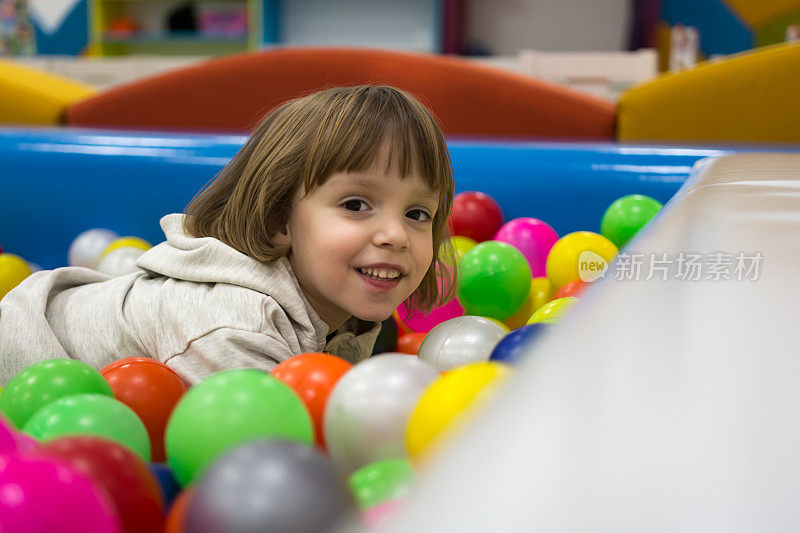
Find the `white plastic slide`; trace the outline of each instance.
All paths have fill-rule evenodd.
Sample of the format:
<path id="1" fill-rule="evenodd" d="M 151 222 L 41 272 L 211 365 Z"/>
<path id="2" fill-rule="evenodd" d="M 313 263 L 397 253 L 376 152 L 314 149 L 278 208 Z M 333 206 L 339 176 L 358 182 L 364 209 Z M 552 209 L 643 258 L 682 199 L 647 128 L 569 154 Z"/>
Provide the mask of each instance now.
<path id="1" fill-rule="evenodd" d="M 415 497 L 385 530 L 393 533 L 626 532 L 767 532 L 800 531 L 800 279 L 800 155 L 750 153 L 700 161 L 691 178 L 655 221 L 624 250 L 603 280 L 591 289 L 555 331 L 535 346 L 515 377 L 431 465 L 422 478 Z"/>

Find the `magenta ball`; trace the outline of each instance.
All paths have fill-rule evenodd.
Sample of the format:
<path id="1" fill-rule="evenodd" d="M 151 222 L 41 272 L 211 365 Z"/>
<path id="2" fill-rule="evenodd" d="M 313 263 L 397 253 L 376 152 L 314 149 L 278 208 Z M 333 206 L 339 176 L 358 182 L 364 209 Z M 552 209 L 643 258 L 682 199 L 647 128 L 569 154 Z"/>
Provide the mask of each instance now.
<path id="1" fill-rule="evenodd" d="M 455 297 L 444 305 L 434 308 L 428 313 L 410 312 L 404 303 L 398 307 L 398 315 L 406 326 L 416 332 L 428 332 L 440 323 L 464 315 L 464 309 Z"/>
<path id="2" fill-rule="evenodd" d="M 546 277 L 546 261 L 551 248 L 559 239 L 558 235 L 552 227 L 543 221 L 533 218 L 518 218 L 510 221 L 502 226 L 495 236 L 494 240 L 505 242 L 520 250 L 527 260 L 531 269 L 532 277 Z"/>
<path id="3" fill-rule="evenodd" d="M 16 453 L 19 445 L 14 431 L 11 424 L 4 416 L 0 415 L 0 454 L 9 454 Z"/>
<path id="4" fill-rule="evenodd" d="M 0 495 L 2 499 L 0 506 L 0 521 L 3 533 L 30 533 L 52 531 L 90 531 L 100 533 L 121 533 L 122 529 L 114 507 L 106 493 L 99 488 L 87 477 L 63 463 L 44 458 L 18 455 L 0 455 Z"/>

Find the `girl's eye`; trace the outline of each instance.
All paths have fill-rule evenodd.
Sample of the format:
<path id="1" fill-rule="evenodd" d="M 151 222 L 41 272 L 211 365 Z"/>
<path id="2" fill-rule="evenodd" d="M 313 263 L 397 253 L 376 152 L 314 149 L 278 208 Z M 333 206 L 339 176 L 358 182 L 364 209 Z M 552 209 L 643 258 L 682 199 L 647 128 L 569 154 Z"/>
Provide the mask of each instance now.
<path id="1" fill-rule="evenodd" d="M 421 222 L 426 222 L 431 220 L 430 215 L 426 211 L 419 209 L 415 209 L 408 212 L 406 216 L 414 220 Z"/>
<path id="2" fill-rule="evenodd" d="M 367 204 L 362 200 L 354 199 L 343 202 L 342 206 L 347 210 L 357 212 L 362 211 L 367 209 Z"/>

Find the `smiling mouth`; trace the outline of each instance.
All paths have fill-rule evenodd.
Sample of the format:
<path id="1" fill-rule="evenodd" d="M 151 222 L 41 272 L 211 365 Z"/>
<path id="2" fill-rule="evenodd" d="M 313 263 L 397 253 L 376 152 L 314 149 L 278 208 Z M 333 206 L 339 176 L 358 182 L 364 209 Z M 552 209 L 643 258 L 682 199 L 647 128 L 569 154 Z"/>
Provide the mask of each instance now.
<path id="1" fill-rule="evenodd" d="M 359 273 L 373 280 L 391 282 L 399 279 L 404 276 L 401 272 L 393 268 L 383 268 L 361 267 L 354 269 Z"/>

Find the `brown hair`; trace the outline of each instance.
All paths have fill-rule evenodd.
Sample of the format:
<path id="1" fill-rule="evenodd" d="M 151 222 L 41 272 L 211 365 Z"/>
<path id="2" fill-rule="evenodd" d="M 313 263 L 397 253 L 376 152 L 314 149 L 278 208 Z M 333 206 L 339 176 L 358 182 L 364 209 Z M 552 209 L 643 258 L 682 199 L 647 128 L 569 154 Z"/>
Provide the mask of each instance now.
<path id="1" fill-rule="evenodd" d="M 251 134 L 244 146 L 207 186 L 196 195 L 185 210 L 184 230 L 197 237 L 212 237 L 261 262 L 271 262 L 287 254 L 290 247 L 277 244 L 273 237 L 285 227 L 299 186 L 308 194 L 335 173 L 364 171 L 378 158 L 382 145 L 390 143 L 389 165 L 396 164 L 403 179 L 415 171 L 431 189 L 439 192 L 438 207 L 433 222 L 433 260 L 420 285 L 407 303 L 414 309 L 427 310 L 451 297 L 455 275 L 452 249 L 449 245 L 446 223 L 452 206 L 454 191 L 453 173 L 448 151 L 441 130 L 430 112 L 408 93 L 390 86 L 353 86 L 327 89 L 283 104 L 266 115 Z"/>

